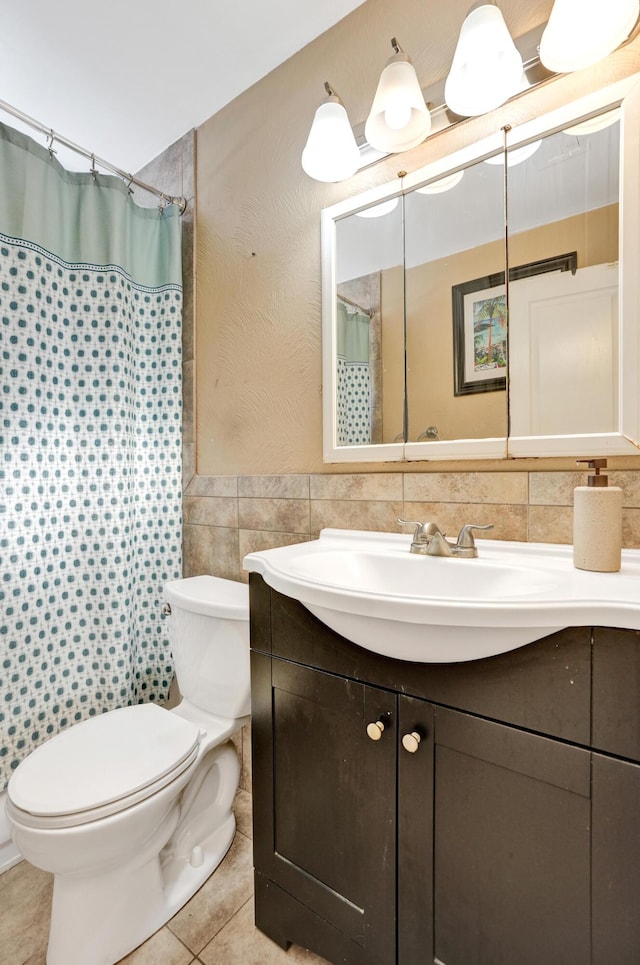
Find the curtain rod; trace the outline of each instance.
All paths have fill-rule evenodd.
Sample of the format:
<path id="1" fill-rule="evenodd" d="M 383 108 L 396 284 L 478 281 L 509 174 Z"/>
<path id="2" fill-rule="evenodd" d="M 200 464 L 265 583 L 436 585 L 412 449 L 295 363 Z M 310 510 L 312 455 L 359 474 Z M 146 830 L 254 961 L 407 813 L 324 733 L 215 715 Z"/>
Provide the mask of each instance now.
<path id="1" fill-rule="evenodd" d="M 113 165 L 59 134 L 23 112 L 4 101 L 0 100 L 0 109 L 16 118 L 49 138 L 48 150 L 53 154 L 53 144 L 56 142 L 91 161 L 91 172 L 95 173 L 96 164 L 127 182 L 128 188 L 133 184 L 158 197 L 163 203 L 179 205 L 181 215 L 186 210 L 187 202 L 184 197 L 176 197 L 166 194 L 159 189 L 149 185 L 134 176 Z"/>
<path id="2" fill-rule="evenodd" d="M 361 313 L 365 314 L 371 318 L 376 314 L 375 309 L 371 308 L 365 308 L 355 301 L 344 295 L 338 292 L 337 294 L 337 298 L 349 305 L 358 309 Z"/>

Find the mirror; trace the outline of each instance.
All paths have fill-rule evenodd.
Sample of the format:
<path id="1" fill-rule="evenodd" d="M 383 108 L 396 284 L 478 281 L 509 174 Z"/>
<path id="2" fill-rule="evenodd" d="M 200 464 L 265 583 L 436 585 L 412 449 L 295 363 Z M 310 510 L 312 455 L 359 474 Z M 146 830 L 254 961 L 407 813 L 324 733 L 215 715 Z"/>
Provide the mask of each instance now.
<path id="1" fill-rule="evenodd" d="M 636 453 L 640 431 L 638 297 L 636 271 L 623 271 L 624 263 L 636 266 L 639 248 L 637 168 L 640 162 L 638 92 L 630 78 L 543 117 L 492 136 L 396 181 L 325 210 L 322 215 L 323 275 L 323 353 L 325 462 Z M 350 384 L 339 370 L 352 364 Z M 361 363 L 369 372 L 354 372 Z M 350 404 L 356 415 L 345 414 Z"/>
<path id="2" fill-rule="evenodd" d="M 506 301 L 504 289 L 505 243 L 504 177 L 503 150 L 494 155 L 408 192 L 405 198 L 405 258 L 408 442 L 489 439 L 496 439 L 496 455 L 504 455 L 507 432 L 506 353 Z M 476 292 L 476 302 L 469 302 L 467 294 Z M 490 287 L 492 278 L 503 287 Z M 483 289 L 487 289 L 482 303 L 478 300 Z"/>

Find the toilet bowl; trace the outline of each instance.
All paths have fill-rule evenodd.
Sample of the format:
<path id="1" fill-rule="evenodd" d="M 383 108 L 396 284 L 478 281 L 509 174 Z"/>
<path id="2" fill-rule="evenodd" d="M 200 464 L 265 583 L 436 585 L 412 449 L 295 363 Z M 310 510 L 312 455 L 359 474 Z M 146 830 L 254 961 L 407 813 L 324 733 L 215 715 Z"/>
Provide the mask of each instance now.
<path id="1" fill-rule="evenodd" d="M 180 909 L 216 868 L 231 845 L 236 830 L 232 806 L 241 773 L 232 735 L 250 719 L 248 592 L 246 585 L 203 575 L 166 584 L 165 593 L 168 630 L 182 702 L 171 711 L 151 703 L 117 709 L 79 723 L 38 748 L 18 766 L 8 785 L 7 814 L 16 846 L 30 863 L 54 874 L 54 883 L 47 965 L 112 965 L 149 937 Z"/>

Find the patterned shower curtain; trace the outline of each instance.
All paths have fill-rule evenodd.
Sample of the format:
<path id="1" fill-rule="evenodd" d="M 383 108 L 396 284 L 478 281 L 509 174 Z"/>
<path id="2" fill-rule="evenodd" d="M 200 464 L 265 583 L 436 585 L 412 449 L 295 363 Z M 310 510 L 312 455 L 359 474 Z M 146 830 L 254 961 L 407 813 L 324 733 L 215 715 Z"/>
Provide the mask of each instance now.
<path id="1" fill-rule="evenodd" d="M 135 204 L 122 180 L 111 176 L 69 173 L 34 140 L 0 124 L 0 790 L 5 787 L 12 769 L 37 745 L 76 721 L 125 704 L 164 699 L 172 679 L 171 659 L 161 615 L 163 583 L 181 574 L 181 283 L 180 216 L 177 208 L 141 208 Z"/>
<path id="2" fill-rule="evenodd" d="M 372 392 L 370 362 L 370 317 L 357 309 L 338 300 L 336 304 L 337 341 L 336 380 L 337 393 L 336 424 L 336 440 L 338 446 L 370 444 L 372 440 Z"/>

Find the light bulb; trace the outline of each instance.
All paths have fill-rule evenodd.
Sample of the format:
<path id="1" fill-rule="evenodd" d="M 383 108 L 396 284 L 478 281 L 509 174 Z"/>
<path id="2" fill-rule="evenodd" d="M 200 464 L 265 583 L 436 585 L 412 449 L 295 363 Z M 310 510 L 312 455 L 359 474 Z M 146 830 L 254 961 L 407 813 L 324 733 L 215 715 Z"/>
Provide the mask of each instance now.
<path id="1" fill-rule="evenodd" d="M 395 52 L 382 71 L 368 118 L 365 125 L 365 136 L 369 145 L 383 154 L 395 153 L 415 147 L 425 139 L 431 127 L 431 117 L 425 103 L 415 71 L 408 56 L 402 51 L 394 38 L 392 42 Z"/>
<path id="2" fill-rule="evenodd" d="M 411 119 L 411 109 L 410 105 L 404 102 L 399 95 L 390 99 L 385 108 L 384 115 L 385 124 L 393 130 L 400 130 L 408 125 Z"/>

